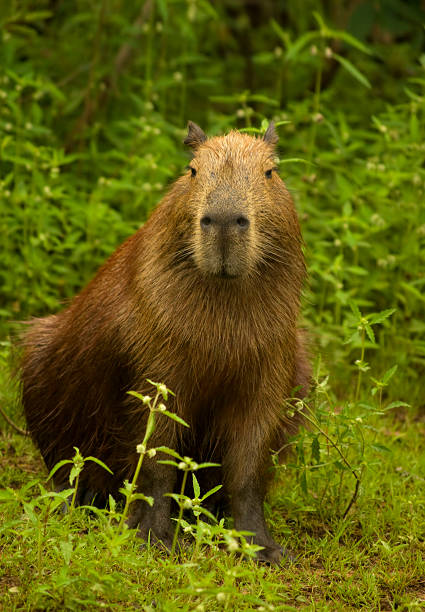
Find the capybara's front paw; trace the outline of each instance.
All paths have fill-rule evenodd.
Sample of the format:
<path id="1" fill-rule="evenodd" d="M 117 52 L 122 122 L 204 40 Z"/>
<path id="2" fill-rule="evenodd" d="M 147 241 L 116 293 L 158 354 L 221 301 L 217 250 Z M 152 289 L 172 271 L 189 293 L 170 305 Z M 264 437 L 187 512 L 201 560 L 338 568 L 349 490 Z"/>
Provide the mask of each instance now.
<path id="1" fill-rule="evenodd" d="M 260 563 L 264 563 L 270 565 L 279 565 L 296 562 L 296 558 L 291 552 L 284 548 L 276 544 L 266 546 L 260 551 L 257 554 L 256 560 Z"/>
<path id="2" fill-rule="evenodd" d="M 284 559 L 284 552 L 283 548 L 277 545 L 272 546 L 266 546 L 261 550 L 257 552 L 256 561 L 260 563 L 271 565 L 280 565 Z"/>

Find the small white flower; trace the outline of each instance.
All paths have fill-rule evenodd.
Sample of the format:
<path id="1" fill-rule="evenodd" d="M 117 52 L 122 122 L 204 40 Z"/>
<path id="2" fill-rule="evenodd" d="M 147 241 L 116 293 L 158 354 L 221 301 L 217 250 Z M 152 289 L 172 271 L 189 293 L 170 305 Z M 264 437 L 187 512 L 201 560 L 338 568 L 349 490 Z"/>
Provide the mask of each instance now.
<path id="1" fill-rule="evenodd" d="M 232 552 L 233 551 L 237 551 L 239 548 L 239 544 L 236 538 L 230 538 L 228 542 L 227 547 L 228 551 Z"/>

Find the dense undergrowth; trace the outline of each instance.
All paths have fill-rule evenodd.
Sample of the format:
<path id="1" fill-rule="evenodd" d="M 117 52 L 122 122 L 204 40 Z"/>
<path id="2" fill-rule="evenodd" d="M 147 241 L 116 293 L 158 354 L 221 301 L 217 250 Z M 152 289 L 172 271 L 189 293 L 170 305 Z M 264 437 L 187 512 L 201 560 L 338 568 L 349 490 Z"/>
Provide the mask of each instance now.
<path id="1" fill-rule="evenodd" d="M 65 518 L 55 511 L 62 502 L 49 490 L 42 462 L 29 441 L 5 425 L 0 437 L 0 516 L 0 600 L 5 609 L 141 609 L 145 610 L 320 609 L 420 610 L 425 603 L 424 556 L 425 456 L 424 452 L 425 284 L 425 89 L 424 16 L 419 2 L 357 3 L 306 3 L 302 12 L 295 2 L 286 7 L 200 0 L 129 3 L 122 0 L 78 1 L 73 9 L 65 2 L 23 0 L 2 4 L 0 60 L 0 364 L 0 399 L 2 407 L 22 425 L 16 382 L 9 380 L 15 357 L 17 320 L 53 312 L 83 287 L 106 256 L 141 224 L 189 159 L 182 145 L 187 119 L 198 121 L 209 135 L 235 128 L 260 131 L 272 117 L 279 125 L 280 172 L 293 195 L 301 219 L 309 271 L 302 320 L 309 331 L 315 364 L 315 388 L 304 409 L 312 427 L 295 438 L 286 464 L 278 467 L 266 511 L 274 537 L 296 554 L 298 562 L 280 569 L 258 567 L 213 545 L 219 541 L 231 551 L 238 539 L 224 525 L 199 527 L 192 546 L 189 525 L 180 563 L 141 545 L 132 532 L 118 532 L 119 512 L 91 515 L 77 508 Z"/>

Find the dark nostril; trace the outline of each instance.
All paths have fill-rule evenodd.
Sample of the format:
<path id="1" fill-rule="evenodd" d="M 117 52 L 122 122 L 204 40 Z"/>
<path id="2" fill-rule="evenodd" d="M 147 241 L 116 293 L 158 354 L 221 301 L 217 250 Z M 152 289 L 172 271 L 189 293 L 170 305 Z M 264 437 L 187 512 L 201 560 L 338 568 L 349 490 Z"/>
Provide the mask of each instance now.
<path id="1" fill-rule="evenodd" d="M 204 228 L 210 226 L 212 222 L 211 217 L 207 216 L 203 216 L 200 222 L 202 228 Z"/>
<path id="2" fill-rule="evenodd" d="M 239 227 L 243 228 L 247 228 L 249 225 L 249 221 L 246 217 L 242 217 L 242 216 L 237 218 L 237 223 Z"/>

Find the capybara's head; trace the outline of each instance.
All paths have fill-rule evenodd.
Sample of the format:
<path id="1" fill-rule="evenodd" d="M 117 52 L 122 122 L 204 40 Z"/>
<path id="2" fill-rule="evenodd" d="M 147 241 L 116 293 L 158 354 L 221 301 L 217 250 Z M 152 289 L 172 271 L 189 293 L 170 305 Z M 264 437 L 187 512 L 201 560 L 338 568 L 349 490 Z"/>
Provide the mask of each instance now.
<path id="1" fill-rule="evenodd" d="M 285 242 L 291 235 L 297 240 L 296 220 L 292 202 L 283 182 L 277 173 L 274 147 L 278 139 L 272 123 L 262 139 L 233 131 L 224 136 L 208 138 L 196 124 L 189 122 L 189 131 L 185 143 L 192 147 L 194 154 L 185 177 L 185 203 L 194 225 L 191 240 L 192 257 L 199 270 L 206 276 L 231 279 L 251 276 L 275 260 L 282 261 L 285 256 Z"/>

